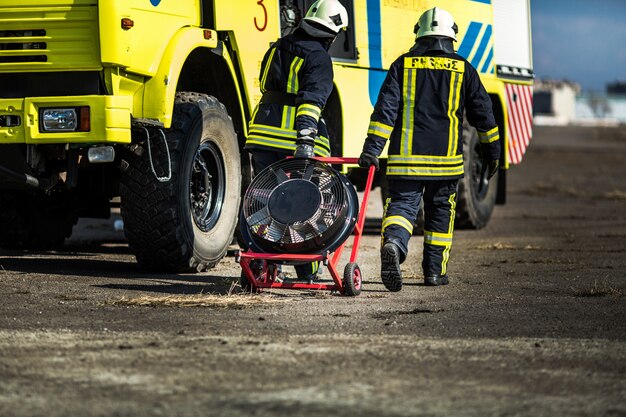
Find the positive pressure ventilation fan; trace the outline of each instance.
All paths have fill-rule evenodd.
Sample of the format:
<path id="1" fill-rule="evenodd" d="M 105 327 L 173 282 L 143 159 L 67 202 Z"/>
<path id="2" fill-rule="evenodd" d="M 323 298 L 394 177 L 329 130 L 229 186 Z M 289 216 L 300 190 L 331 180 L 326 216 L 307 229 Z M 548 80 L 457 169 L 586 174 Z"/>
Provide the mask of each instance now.
<path id="1" fill-rule="evenodd" d="M 243 237 L 254 251 L 273 253 L 297 253 L 306 254 L 332 252 L 350 236 L 354 227 L 359 208 L 356 191 L 347 178 L 327 164 L 313 159 L 291 158 L 276 162 L 259 173 L 253 180 L 244 196 L 240 224 Z"/>

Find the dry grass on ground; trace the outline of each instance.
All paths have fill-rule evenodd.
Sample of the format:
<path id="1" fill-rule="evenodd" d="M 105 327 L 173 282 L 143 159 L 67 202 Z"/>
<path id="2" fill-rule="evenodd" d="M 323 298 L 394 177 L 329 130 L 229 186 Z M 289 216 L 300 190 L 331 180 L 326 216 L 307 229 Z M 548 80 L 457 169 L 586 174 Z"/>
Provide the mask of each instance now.
<path id="1" fill-rule="evenodd" d="M 201 294 L 179 295 L 152 296 L 146 295 L 135 297 L 130 297 L 124 296 L 118 299 L 110 301 L 106 304 L 121 306 L 163 307 L 187 308 L 192 307 L 207 307 L 216 308 L 239 309 L 255 306 L 281 303 L 289 301 L 289 299 L 274 296 L 270 293 L 258 294 L 239 292 L 234 292 L 234 287 L 226 294 Z"/>

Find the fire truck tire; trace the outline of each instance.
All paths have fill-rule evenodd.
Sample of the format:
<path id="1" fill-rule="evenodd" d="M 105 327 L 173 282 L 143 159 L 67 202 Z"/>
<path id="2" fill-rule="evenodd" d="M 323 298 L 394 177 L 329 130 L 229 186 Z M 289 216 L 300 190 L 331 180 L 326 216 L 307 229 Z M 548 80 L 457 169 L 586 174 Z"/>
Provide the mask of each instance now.
<path id="1" fill-rule="evenodd" d="M 30 192 L 2 192 L 0 196 L 0 241 L 0 247 L 7 249 L 30 250 L 48 250 L 62 246 L 65 239 L 71 235 L 73 227 L 78 220 L 78 216 L 66 196 L 61 194 L 47 195 Z"/>
<path id="2" fill-rule="evenodd" d="M 462 229 L 480 229 L 486 226 L 491 216 L 495 205 L 497 191 L 498 173 L 487 182 L 486 177 L 486 173 L 482 173 L 483 165 L 480 155 L 480 145 L 477 132 L 467 124 L 464 124 L 463 134 L 464 146 L 464 167 L 465 175 L 459 182 L 456 215 L 456 227 Z"/>
<path id="3" fill-rule="evenodd" d="M 171 161 L 171 171 L 169 166 L 164 141 L 157 134 L 151 135 L 151 142 L 143 141 L 131 146 L 122 164 L 123 173 L 120 186 L 121 209 L 126 237 L 139 265 L 145 269 L 162 272 L 199 272 L 215 266 L 225 254 L 233 238 L 235 226 L 238 218 L 241 190 L 241 170 L 239 146 L 232 122 L 224 106 L 215 97 L 191 92 L 179 92 L 176 97 L 171 128 L 165 132 Z M 170 181 L 161 181 L 156 177 L 165 177 L 172 172 Z M 149 144 L 152 157 L 148 151 Z"/>

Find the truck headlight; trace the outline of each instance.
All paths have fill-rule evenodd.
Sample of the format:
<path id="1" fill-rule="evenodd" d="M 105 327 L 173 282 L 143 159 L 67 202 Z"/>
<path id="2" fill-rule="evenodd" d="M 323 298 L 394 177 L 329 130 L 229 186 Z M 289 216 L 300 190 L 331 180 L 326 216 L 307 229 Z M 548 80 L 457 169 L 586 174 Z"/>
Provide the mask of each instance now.
<path id="1" fill-rule="evenodd" d="M 90 116 L 89 107 L 64 108 L 54 108 L 40 109 L 41 131 L 44 132 L 65 132 L 86 131 L 90 131 Z"/>
<path id="2" fill-rule="evenodd" d="M 76 130 L 78 124 L 78 120 L 76 111 L 73 107 L 69 109 L 44 109 L 41 111 L 42 129 L 43 131 L 54 132 L 64 132 L 68 131 L 72 132 Z"/>

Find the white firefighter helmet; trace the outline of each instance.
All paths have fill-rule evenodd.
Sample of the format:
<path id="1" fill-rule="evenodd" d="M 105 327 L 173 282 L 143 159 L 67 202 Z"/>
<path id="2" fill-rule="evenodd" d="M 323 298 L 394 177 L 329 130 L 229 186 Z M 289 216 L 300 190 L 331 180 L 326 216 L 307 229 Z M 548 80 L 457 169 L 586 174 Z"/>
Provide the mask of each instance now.
<path id="1" fill-rule="evenodd" d="M 337 0 L 317 0 L 311 6 L 303 19 L 301 25 L 304 30 L 312 36 L 325 38 L 334 37 L 341 30 L 346 28 L 348 24 L 348 13 L 344 6 Z"/>
<path id="2" fill-rule="evenodd" d="M 442 36 L 450 38 L 456 41 L 456 35 L 458 32 L 458 28 L 451 14 L 445 10 L 438 7 L 434 7 L 424 12 L 420 17 L 414 29 L 414 33 L 416 33 L 416 39 L 427 36 Z"/>

